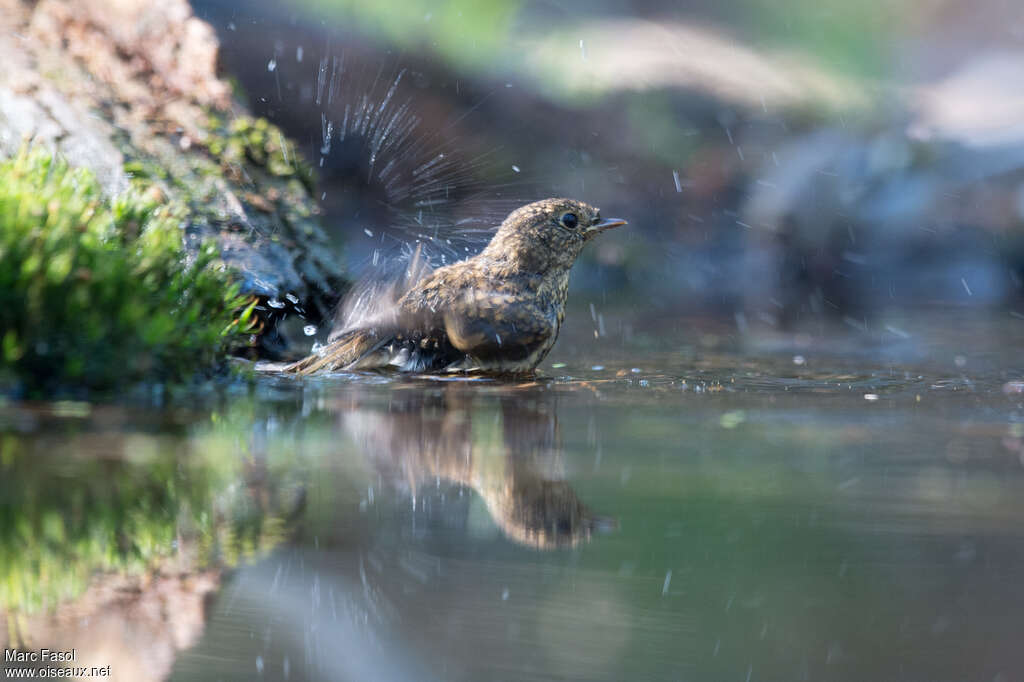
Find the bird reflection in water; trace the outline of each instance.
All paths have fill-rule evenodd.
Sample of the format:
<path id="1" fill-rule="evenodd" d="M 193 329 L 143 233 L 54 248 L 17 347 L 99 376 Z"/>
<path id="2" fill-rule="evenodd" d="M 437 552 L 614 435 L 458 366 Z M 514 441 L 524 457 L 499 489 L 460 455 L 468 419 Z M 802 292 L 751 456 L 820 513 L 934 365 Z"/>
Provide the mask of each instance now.
<path id="1" fill-rule="evenodd" d="M 555 396 L 532 385 L 497 396 L 480 395 L 479 386 L 471 387 L 455 382 L 446 384 L 441 391 L 424 391 L 422 385 L 396 391 L 386 410 L 360 403 L 358 396 L 342 413 L 343 426 L 384 475 L 413 493 L 426 484 L 434 485 L 442 480 L 473 489 L 483 501 L 493 519 L 507 537 L 520 544 L 540 549 L 568 548 L 590 539 L 593 532 L 614 529 L 616 521 L 594 515 L 564 478 L 563 453 L 555 406 Z"/>

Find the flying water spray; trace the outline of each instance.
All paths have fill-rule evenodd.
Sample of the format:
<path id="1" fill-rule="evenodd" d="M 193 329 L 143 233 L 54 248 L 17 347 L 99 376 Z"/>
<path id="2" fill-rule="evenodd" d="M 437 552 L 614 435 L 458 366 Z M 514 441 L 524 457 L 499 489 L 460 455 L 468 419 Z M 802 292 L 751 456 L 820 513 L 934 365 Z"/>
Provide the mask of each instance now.
<path id="1" fill-rule="evenodd" d="M 371 64 L 344 51 L 327 51 L 314 65 L 314 102 L 320 113 L 320 132 L 316 162 L 321 170 L 328 228 L 344 237 L 346 248 L 361 261 L 352 265 L 362 275 L 339 309 L 335 331 L 377 314 L 434 267 L 460 260 L 481 250 L 507 213 L 533 196 L 518 169 L 500 162 L 500 148 L 479 149 L 482 145 L 472 139 L 459 139 L 461 126 L 487 98 L 487 94 L 463 110 L 439 115 L 428 91 L 427 76 L 399 64 Z"/>

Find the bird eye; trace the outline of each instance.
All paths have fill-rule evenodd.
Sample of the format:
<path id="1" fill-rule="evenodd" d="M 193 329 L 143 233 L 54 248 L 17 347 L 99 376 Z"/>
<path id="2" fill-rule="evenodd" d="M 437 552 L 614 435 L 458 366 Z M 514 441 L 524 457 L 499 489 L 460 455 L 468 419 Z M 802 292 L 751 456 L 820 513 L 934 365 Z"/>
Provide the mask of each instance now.
<path id="1" fill-rule="evenodd" d="M 560 223 L 565 227 L 569 229 L 574 229 L 578 224 L 578 218 L 576 214 L 569 212 L 562 215 L 560 219 Z"/>

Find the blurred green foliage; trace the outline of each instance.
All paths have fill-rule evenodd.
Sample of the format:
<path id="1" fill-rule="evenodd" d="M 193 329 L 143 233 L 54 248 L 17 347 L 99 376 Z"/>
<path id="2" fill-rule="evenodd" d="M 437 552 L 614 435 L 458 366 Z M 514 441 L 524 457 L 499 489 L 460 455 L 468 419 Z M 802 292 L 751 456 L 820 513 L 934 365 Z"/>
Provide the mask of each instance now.
<path id="1" fill-rule="evenodd" d="M 507 69 L 531 72 L 530 55 L 522 53 L 539 40 L 552 39 L 565 46 L 564 59 L 579 60 L 582 56 L 577 44 L 589 23 L 607 20 L 641 18 L 700 27 L 710 24 L 742 37 L 742 41 L 807 54 L 828 70 L 860 76 L 877 76 L 886 72 L 896 34 L 913 9 L 910 1 L 851 3 L 838 0 L 785 0 L 779 3 L 762 0 L 739 0 L 713 7 L 681 7 L 668 3 L 634 13 L 613 4 L 567 1 L 552 7 L 515 0 L 492 0 L 474 3 L 445 3 L 428 0 L 368 3 L 351 0 L 299 0 L 298 5 L 316 19 L 329 19 L 402 48 L 434 51 L 457 67 L 474 70 Z M 548 62 L 545 68 L 558 70 L 558 61 Z M 585 95 L 560 89 L 558 95 Z M 556 74 L 536 74 L 545 82 Z"/>
<path id="2" fill-rule="evenodd" d="M 869 77 L 878 77 L 888 72 L 899 28 L 903 26 L 912 9 L 911 0 L 894 0 L 859 2 L 846 2 L 842 0 L 786 0 L 782 3 L 763 0 L 738 0 L 732 10 L 730 20 L 751 35 L 753 40 L 771 47 L 804 52 L 812 56 L 823 66 L 837 72 Z"/>
<path id="3" fill-rule="evenodd" d="M 249 325 L 253 307 L 239 296 L 227 273 L 216 267 L 217 249 L 205 244 L 191 260 L 183 252 L 181 227 L 187 216 L 184 208 L 168 202 L 157 188 L 141 184 L 115 199 L 105 197 L 95 177 L 87 170 L 73 169 L 45 149 L 24 149 L 14 158 L 0 162 L 0 386 L 19 386 L 33 395 L 67 388 L 103 390 L 137 380 L 183 380 L 214 364 L 228 344 Z"/>
<path id="4" fill-rule="evenodd" d="M 492 66 L 500 62 L 507 54 L 508 43 L 522 0 L 490 0 L 472 3 L 439 3 L 432 0 L 406 0 L 402 2 L 361 2 L 357 0 L 300 0 L 309 13 L 357 22 L 363 31 L 405 47 L 417 49 L 428 48 L 439 52 L 449 60 L 463 67 Z"/>

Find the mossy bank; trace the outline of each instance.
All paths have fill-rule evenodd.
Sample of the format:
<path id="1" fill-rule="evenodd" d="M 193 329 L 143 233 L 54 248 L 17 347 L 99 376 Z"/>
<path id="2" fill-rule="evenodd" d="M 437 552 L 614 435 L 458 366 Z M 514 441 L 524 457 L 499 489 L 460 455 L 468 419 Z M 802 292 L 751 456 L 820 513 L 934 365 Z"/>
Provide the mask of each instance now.
<path id="1" fill-rule="evenodd" d="M 345 284 L 336 251 L 319 224 L 314 175 L 293 144 L 271 123 L 254 117 L 217 72 L 218 41 L 209 26 L 195 16 L 185 0 L 155 4 L 131 0 L 113 6 L 82 0 L 0 1 L 0 160 L 4 159 L 0 213 L 0 275 L 5 309 L 0 314 L 0 392 L 19 395 L 120 388 L 135 380 L 184 381 L 238 349 L 254 357 L 276 356 L 288 347 L 277 325 L 290 316 L 316 325 L 328 317 Z"/>
<path id="2" fill-rule="evenodd" d="M 91 171 L 73 168 L 44 148 L 24 149 L 12 159 L 0 163 L 0 386 L 22 393 L 48 393 L 65 389 L 107 389 L 138 380 L 179 380 L 214 366 L 226 351 L 244 344 L 257 322 L 252 315 L 257 298 L 239 295 L 239 285 L 218 258 L 216 246 L 207 242 L 186 259 L 182 246 L 182 229 L 187 222 L 187 208 L 170 201 L 154 186 L 139 185 L 114 198 L 106 198 Z"/>

